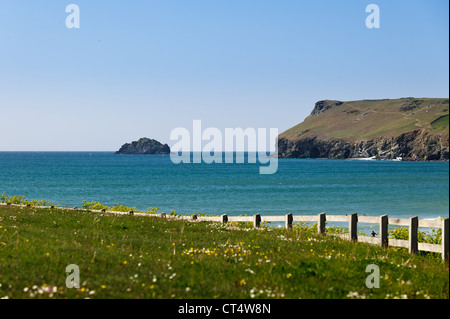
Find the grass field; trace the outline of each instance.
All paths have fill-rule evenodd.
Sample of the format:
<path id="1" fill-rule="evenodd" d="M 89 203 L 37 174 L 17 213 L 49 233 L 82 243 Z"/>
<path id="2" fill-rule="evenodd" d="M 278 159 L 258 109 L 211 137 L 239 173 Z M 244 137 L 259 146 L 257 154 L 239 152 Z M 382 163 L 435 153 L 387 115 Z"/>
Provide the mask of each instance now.
<path id="1" fill-rule="evenodd" d="M 149 217 L 30 207 L 0 206 L 0 298 L 123 298 L 204 299 L 322 298 L 449 298 L 449 267 L 440 258 L 429 254 L 410 255 L 405 249 L 383 248 L 371 245 L 340 240 L 330 235 L 320 237 L 307 228 L 295 227 L 291 230 L 264 227 L 256 229 L 243 225 L 185 221 Z M 81 285 L 79 289 L 66 287 L 66 267 L 70 264 L 79 265 Z M 378 266 L 380 273 L 380 288 L 367 288 L 366 279 L 370 274 L 365 268 L 372 264 Z"/>

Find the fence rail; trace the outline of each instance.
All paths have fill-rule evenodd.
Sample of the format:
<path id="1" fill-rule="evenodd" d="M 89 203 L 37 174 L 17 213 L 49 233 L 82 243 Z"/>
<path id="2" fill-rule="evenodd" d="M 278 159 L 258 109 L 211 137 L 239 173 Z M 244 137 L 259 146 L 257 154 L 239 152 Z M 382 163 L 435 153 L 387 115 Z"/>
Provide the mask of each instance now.
<path id="1" fill-rule="evenodd" d="M 387 214 L 378 217 L 370 216 L 358 216 L 357 214 L 341 215 L 328 215 L 324 213 L 317 215 L 294 215 L 290 214 L 278 216 L 261 216 L 259 213 L 252 216 L 233 216 L 223 215 L 215 217 L 191 215 L 193 216 L 179 216 L 175 217 L 161 213 L 160 217 L 168 217 L 191 220 L 220 222 L 224 223 L 231 222 L 253 222 L 254 227 L 260 227 L 261 223 L 268 222 L 284 222 L 287 229 L 291 229 L 294 222 L 316 222 L 318 225 L 318 234 L 326 235 L 326 222 L 349 222 L 348 226 L 349 234 L 340 234 L 334 235 L 341 238 L 378 245 L 385 247 L 399 247 L 406 248 L 413 254 L 419 251 L 428 251 L 442 254 L 442 259 L 449 262 L 449 218 L 438 220 L 422 220 L 417 217 L 412 217 L 408 219 L 398 218 L 389 218 Z M 419 227 L 442 229 L 442 244 L 418 243 L 418 231 Z M 405 240 L 389 238 L 388 235 L 388 225 L 405 226 L 409 228 L 409 239 Z M 359 223 L 379 224 L 379 237 L 370 237 L 358 235 L 357 231 Z"/>
<path id="2" fill-rule="evenodd" d="M 190 220 L 219 222 L 223 223 L 232 222 L 253 222 L 253 227 L 260 227 L 261 223 L 268 222 L 284 222 L 287 229 L 291 229 L 294 222 L 316 222 L 318 226 L 318 234 L 326 235 L 326 222 L 349 222 L 348 226 L 349 234 L 339 234 L 334 236 L 354 241 L 358 241 L 378 245 L 385 247 L 398 247 L 407 248 L 412 255 L 420 251 L 428 251 L 442 254 L 442 259 L 449 262 L 449 218 L 437 220 L 421 220 L 416 216 L 408 219 L 400 218 L 389 218 L 387 214 L 378 217 L 368 216 L 359 216 L 355 213 L 342 215 L 327 215 L 325 212 L 317 215 L 294 215 L 290 213 L 285 215 L 273 216 L 261 216 L 259 213 L 252 216 L 229 216 L 225 214 L 220 216 L 199 216 L 195 215 L 187 216 L 174 216 L 163 213 L 159 214 L 137 213 L 132 212 L 102 211 L 90 210 L 93 212 L 97 212 L 121 214 L 131 214 L 139 216 L 157 216 L 165 218 L 172 218 Z M 418 227 L 433 228 L 442 229 L 442 238 L 441 245 L 436 244 L 418 243 Z M 358 223 L 379 224 L 379 237 L 373 237 L 361 236 L 357 234 Z M 409 231 L 408 240 L 388 238 L 388 225 L 404 226 L 408 227 Z M 79 210 L 76 208 L 46 207 L 34 206 L 37 208 L 43 208 L 68 209 Z M 0 203 L 0 205 L 11 205 L 7 203 Z M 26 207 L 23 205 L 13 205 L 13 206 Z"/>

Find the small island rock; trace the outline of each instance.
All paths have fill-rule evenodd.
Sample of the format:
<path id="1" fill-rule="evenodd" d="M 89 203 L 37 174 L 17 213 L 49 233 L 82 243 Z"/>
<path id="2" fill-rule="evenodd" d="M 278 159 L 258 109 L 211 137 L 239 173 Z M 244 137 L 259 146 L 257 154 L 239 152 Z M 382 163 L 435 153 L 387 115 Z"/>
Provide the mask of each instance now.
<path id="1" fill-rule="evenodd" d="M 124 144 L 115 154 L 170 154 L 170 148 L 167 144 L 163 144 L 156 140 L 147 138 L 142 138 L 137 141 L 132 141 L 134 142 Z"/>

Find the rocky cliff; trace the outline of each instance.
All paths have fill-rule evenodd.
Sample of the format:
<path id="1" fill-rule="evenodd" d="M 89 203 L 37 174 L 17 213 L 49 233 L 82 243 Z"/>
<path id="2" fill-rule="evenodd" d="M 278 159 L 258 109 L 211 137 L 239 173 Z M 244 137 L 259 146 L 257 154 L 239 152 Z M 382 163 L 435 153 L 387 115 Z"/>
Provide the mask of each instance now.
<path id="1" fill-rule="evenodd" d="M 170 149 L 167 144 L 163 144 L 153 139 L 142 138 L 137 141 L 132 142 L 124 144 L 115 154 L 170 154 Z"/>
<path id="2" fill-rule="evenodd" d="M 306 118 L 304 122 L 281 134 L 278 141 L 278 153 L 280 158 L 335 158 L 340 159 L 359 158 L 396 159 L 400 157 L 404 160 L 418 161 L 423 160 L 449 161 L 448 99 L 420 99 L 406 98 L 408 99 L 343 102 L 339 101 L 319 101 L 315 106 L 310 116 Z"/>

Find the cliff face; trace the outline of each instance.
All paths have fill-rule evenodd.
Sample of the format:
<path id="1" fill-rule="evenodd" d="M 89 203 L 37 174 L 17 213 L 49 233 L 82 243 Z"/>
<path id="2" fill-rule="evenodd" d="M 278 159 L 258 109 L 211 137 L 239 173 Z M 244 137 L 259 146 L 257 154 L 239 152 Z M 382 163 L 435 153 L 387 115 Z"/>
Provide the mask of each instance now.
<path id="1" fill-rule="evenodd" d="M 346 102 L 334 101 L 321 101 L 316 104 L 312 113 L 304 122 L 281 134 L 278 141 L 278 154 L 280 158 L 326 158 L 337 159 L 360 158 L 395 159 L 400 157 L 404 160 L 417 161 L 430 160 L 449 161 L 448 106 L 448 99 L 437 99 L 421 100 L 409 98 L 408 99 Z"/>
<path id="2" fill-rule="evenodd" d="M 114 154 L 170 154 L 170 149 L 168 145 L 164 143 L 164 145 L 154 139 L 142 138 L 137 141 L 130 143 L 125 144 Z"/>
<path id="3" fill-rule="evenodd" d="M 324 140 L 316 138 L 307 138 L 294 142 L 284 138 L 279 139 L 278 146 L 279 157 L 284 158 L 328 158 L 333 159 L 366 158 L 374 157 L 377 159 L 395 159 L 400 157 L 404 160 L 417 161 L 426 160 L 449 161 L 449 142 L 448 137 L 441 134 L 430 134 L 422 130 L 417 130 L 394 137 L 379 137 L 372 140 L 353 142 L 342 139 Z"/>

